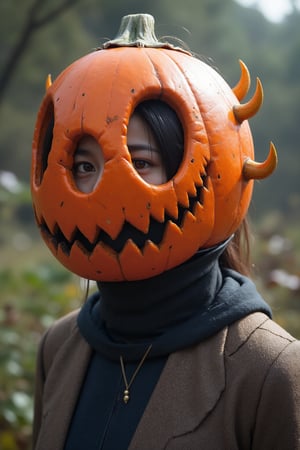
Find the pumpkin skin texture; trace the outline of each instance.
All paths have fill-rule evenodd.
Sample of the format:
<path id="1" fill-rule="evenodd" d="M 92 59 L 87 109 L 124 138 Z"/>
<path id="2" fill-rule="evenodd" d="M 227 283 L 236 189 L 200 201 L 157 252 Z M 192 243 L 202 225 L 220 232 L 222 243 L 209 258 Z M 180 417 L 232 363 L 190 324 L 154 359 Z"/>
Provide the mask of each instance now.
<path id="1" fill-rule="evenodd" d="M 240 102 L 223 78 L 213 69 L 203 62 L 184 52 L 166 48 L 125 47 L 98 50 L 76 61 L 64 70 L 47 90 L 38 115 L 33 143 L 32 174 L 32 195 L 36 220 L 46 244 L 57 259 L 71 271 L 85 278 L 101 281 L 139 280 L 157 275 L 182 263 L 194 255 L 198 249 L 212 246 L 225 240 L 235 232 L 246 215 L 252 194 L 253 181 L 243 179 L 243 166 L 246 159 L 254 157 L 252 136 L 247 120 L 240 123 L 234 118 L 233 107 Z M 127 145 L 127 125 L 136 106 L 145 99 L 159 99 L 166 102 L 175 110 L 183 125 L 185 140 L 184 156 L 178 171 L 172 179 L 161 185 L 151 185 L 142 180 L 133 167 Z M 90 135 L 97 140 L 103 152 L 105 163 L 101 180 L 93 191 L 86 194 L 77 189 L 72 175 L 73 157 L 77 142 L 83 135 Z M 47 130 L 50 120 L 54 119 L 53 134 L 47 163 L 43 155 Z M 159 232 L 155 239 L 151 230 L 154 226 Z"/>

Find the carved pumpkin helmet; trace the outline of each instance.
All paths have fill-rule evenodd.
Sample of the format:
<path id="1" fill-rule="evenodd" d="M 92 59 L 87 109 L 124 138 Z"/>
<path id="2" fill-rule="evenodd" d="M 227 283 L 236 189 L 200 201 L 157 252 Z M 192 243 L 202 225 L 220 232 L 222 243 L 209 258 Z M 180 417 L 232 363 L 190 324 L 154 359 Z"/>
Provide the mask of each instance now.
<path id="1" fill-rule="evenodd" d="M 253 142 L 247 119 L 256 113 L 262 102 L 262 88 L 258 79 L 254 96 L 247 103 L 239 104 L 249 91 L 250 77 L 246 66 L 240 61 L 241 78 L 233 90 L 216 71 L 184 50 L 157 40 L 154 34 L 154 19 L 148 15 L 124 16 L 118 37 L 108 42 L 101 48 L 76 61 L 64 70 L 53 83 L 48 78 L 46 94 L 38 115 L 33 144 L 32 173 L 32 193 L 35 216 L 43 238 L 55 257 L 71 271 L 85 278 L 101 281 L 139 280 L 157 275 L 186 261 L 200 248 L 207 248 L 223 241 L 235 232 L 245 217 L 252 194 L 253 180 L 268 176 L 276 167 L 276 153 L 272 143 L 266 161 L 260 164 L 254 161 Z M 130 118 L 138 104 L 147 99 L 161 99 L 176 111 L 184 131 L 184 150 L 181 164 L 173 178 L 160 185 L 150 185 L 135 172 L 127 145 L 127 129 Z M 81 137 L 87 135 L 96 139 L 102 149 L 104 160 L 103 175 L 93 192 L 85 193 L 78 191 L 73 176 L 73 158 L 77 143 Z M 151 238 L 154 226 L 156 230 L 156 241 Z"/>

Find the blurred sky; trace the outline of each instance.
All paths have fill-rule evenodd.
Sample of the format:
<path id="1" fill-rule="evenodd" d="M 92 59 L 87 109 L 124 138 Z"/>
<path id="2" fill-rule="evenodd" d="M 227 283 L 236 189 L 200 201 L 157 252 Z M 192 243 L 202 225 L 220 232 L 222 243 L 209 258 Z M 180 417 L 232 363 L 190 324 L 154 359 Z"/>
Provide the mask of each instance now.
<path id="1" fill-rule="evenodd" d="M 275 22 L 279 22 L 283 19 L 285 15 L 292 12 L 292 8 L 291 3 L 294 3 L 296 7 L 300 9 L 300 0 L 295 0 L 292 2 L 289 0 L 237 0 L 237 2 L 244 6 L 251 6 L 255 7 L 261 11 L 270 21 Z"/>

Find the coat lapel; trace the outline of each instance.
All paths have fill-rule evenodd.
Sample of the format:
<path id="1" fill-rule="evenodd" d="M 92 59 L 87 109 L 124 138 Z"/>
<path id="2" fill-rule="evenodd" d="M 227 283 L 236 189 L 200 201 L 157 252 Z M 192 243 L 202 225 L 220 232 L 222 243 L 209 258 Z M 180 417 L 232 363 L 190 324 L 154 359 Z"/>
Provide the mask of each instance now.
<path id="1" fill-rule="evenodd" d="M 216 406 L 225 387 L 224 349 L 227 333 L 227 328 L 211 338 L 192 348 L 175 353 L 170 356 L 133 438 L 129 450 L 145 450 L 165 448 L 167 444 L 172 438 L 181 436 L 196 429 Z"/>
<path id="2" fill-rule="evenodd" d="M 82 339 L 76 326 L 72 334 L 60 348 L 55 357 L 48 374 L 44 394 L 44 406 L 42 423 L 36 450 L 61 450 L 63 449 L 69 426 L 79 393 L 80 388 L 82 385 L 91 354 L 91 350 L 86 341 Z M 40 447 L 39 442 L 43 443 Z"/>

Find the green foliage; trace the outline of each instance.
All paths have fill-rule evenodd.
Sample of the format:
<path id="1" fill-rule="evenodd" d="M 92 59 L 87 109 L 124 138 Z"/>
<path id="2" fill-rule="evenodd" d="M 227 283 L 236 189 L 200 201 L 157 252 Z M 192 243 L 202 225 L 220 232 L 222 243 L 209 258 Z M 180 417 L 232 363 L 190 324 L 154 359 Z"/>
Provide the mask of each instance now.
<path id="1" fill-rule="evenodd" d="M 10 192 L 0 187 L 0 213 L 1 217 L 0 228 L 0 284 L 1 288 L 0 299 L 0 450 L 30 450 L 30 446 L 33 405 L 33 397 L 35 365 L 36 355 L 39 341 L 44 330 L 50 326 L 55 319 L 80 306 L 83 295 L 81 291 L 78 279 L 65 270 L 55 261 L 49 257 L 49 253 L 37 238 L 36 231 L 34 227 L 29 187 L 23 184 L 16 192 Z"/>
<path id="2" fill-rule="evenodd" d="M 67 272 L 47 264 L 41 264 L 35 268 L 25 269 L 17 274 L 12 268 L 1 270 L 0 275 L 1 294 L 0 311 L 0 411 L 0 448 L 5 450 L 29 447 L 33 409 L 33 393 L 36 353 L 41 334 L 56 318 L 79 306 L 78 298 L 80 294 L 78 286 L 72 276 Z M 19 446 L 22 441 L 22 447 Z"/>
<path id="3" fill-rule="evenodd" d="M 33 392 L 36 354 L 39 341 L 44 330 L 52 324 L 55 319 L 78 307 L 82 296 L 77 279 L 68 272 L 56 264 L 41 260 L 39 256 L 34 254 L 34 246 L 29 253 L 33 254 L 29 264 L 22 265 L 22 269 L 16 269 L 15 265 L 0 269 L 1 296 L 0 301 L 0 440 L 0 448 L 4 450 L 30 449 L 30 442 L 33 407 Z M 15 250 L 13 255 L 16 260 L 22 251 Z"/>

